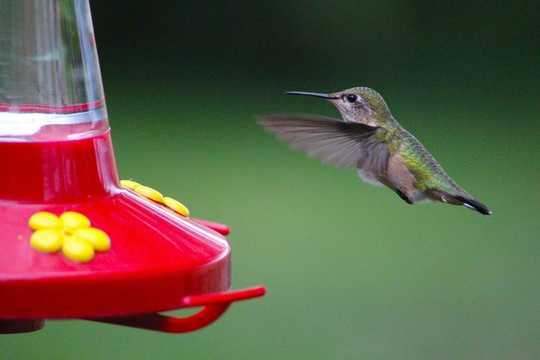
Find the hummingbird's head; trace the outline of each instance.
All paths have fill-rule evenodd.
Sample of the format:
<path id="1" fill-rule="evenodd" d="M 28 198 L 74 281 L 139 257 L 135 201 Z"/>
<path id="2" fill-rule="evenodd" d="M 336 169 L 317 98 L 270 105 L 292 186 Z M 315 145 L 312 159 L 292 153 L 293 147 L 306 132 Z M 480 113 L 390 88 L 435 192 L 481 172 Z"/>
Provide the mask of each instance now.
<path id="1" fill-rule="evenodd" d="M 336 106 L 344 121 L 349 122 L 357 122 L 372 126 L 379 126 L 383 123 L 388 122 L 393 120 L 392 116 L 384 100 L 380 94 L 371 88 L 363 87 L 355 87 L 349 89 L 329 94 L 308 92 L 292 91 L 286 93 L 290 95 L 300 95 L 317 97 L 326 99 Z"/>

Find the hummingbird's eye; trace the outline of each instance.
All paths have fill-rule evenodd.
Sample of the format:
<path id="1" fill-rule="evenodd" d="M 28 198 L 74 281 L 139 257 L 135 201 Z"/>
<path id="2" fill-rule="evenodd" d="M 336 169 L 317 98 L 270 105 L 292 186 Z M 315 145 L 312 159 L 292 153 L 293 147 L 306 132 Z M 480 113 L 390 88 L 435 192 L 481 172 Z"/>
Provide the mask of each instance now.
<path id="1" fill-rule="evenodd" d="M 357 101 L 358 97 L 357 95 L 353 94 L 348 94 L 347 96 L 346 94 L 346 99 L 349 103 L 353 103 Z"/>

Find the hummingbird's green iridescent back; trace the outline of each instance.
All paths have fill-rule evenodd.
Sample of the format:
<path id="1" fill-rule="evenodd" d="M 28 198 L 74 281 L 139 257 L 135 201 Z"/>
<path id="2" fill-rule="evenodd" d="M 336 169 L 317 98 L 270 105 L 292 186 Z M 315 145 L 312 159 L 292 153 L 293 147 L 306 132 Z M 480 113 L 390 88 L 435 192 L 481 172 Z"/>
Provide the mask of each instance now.
<path id="1" fill-rule="evenodd" d="M 400 127 L 396 132 L 396 136 L 399 137 L 399 152 L 404 160 L 407 167 L 415 176 L 417 180 L 417 188 L 423 191 L 429 189 L 440 189 L 453 195 L 459 195 L 463 196 L 468 195 L 464 190 L 460 188 L 454 180 L 448 175 L 437 161 L 422 144 L 420 141 L 406 130 Z"/>

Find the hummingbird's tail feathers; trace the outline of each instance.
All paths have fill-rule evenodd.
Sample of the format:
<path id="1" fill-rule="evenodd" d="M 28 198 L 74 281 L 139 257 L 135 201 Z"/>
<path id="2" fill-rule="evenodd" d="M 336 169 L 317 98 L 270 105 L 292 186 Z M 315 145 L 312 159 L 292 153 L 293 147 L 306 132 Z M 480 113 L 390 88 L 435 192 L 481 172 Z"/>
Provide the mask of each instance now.
<path id="1" fill-rule="evenodd" d="M 460 194 L 452 194 L 448 192 L 436 189 L 430 189 L 426 192 L 430 198 L 441 202 L 456 205 L 461 205 L 478 212 L 484 215 L 491 215 L 491 212 L 488 207 L 479 201 L 473 198 L 469 195 L 464 192 Z"/>
<path id="2" fill-rule="evenodd" d="M 474 199 L 461 196 L 455 196 L 455 199 L 461 202 L 464 206 L 473 210 L 475 210 L 484 215 L 491 215 L 492 213 L 487 206 L 480 202 Z"/>

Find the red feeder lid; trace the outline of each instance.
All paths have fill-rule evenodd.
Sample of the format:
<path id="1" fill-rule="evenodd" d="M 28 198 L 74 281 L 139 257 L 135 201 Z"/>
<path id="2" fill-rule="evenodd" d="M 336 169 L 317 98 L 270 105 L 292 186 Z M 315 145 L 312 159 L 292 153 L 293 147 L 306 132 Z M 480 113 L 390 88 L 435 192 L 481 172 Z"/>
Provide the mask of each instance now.
<path id="1" fill-rule="evenodd" d="M 230 230 L 224 225 L 182 216 L 164 206 L 119 185 L 104 101 L 87 1 L 74 1 L 72 7 L 55 5 L 56 11 L 46 11 L 53 19 L 42 16 L 44 3 L 36 0 L 34 6 L 24 6 L 23 2 L 8 2 L 9 9 L 0 13 L 0 31 L 9 29 L 13 43 L 2 43 L 1 51 L 11 53 L 12 62 L 0 62 L 0 153 L 0 245 L 0 333 L 31 331 L 39 329 L 45 319 L 79 318 L 176 333 L 196 330 L 216 320 L 232 302 L 264 295 L 263 287 L 230 292 L 230 246 L 225 236 Z M 111 245 L 107 251 L 97 252 L 89 262 L 73 261 L 62 252 L 44 253 L 35 249 L 30 242 L 33 232 L 28 223 L 31 216 L 42 210 L 58 215 L 68 211 L 76 211 L 90 219 L 92 226 L 102 230 L 109 236 Z M 61 51 L 45 46 L 58 47 L 66 36 L 60 37 L 58 30 L 69 31 L 62 26 L 72 10 L 71 19 L 76 19 L 78 41 L 69 41 Z M 159 312 L 185 307 L 203 307 L 199 312 L 186 318 L 163 317 Z M 68 238 L 73 236 L 63 230 L 64 248 Z M 21 47 L 16 41 L 28 41 L 27 47 Z M 37 42 L 36 28 L 44 33 Z M 47 41 L 47 36 L 58 37 L 56 41 Z M 72 49 L 73 44 L 79 44 L 80 49 Z M 26 26 L 29 21 L 35 26 Z"/>

